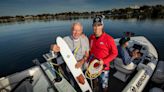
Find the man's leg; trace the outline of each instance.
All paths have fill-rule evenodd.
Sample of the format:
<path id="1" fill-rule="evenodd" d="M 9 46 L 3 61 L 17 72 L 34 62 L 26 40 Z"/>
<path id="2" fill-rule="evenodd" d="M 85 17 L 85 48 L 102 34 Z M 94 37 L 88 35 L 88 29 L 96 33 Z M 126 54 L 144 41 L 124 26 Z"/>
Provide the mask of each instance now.
<path id="1" fill-rule="evenodd" d="M 108 92 L 108 82 L 109 74 L 109 70 L 107 71 L 102 72 L 102 73 L 99 78 L 99 82 L 100 88 L 99 86 L 99 91 L 102 91 L 103 89 L 103 92 Z"/>
<path id="2" fill-rule="evenodd" d="M 63 67 L 65 74 L 67 77 L 70 84 L 74 87 L 77 92 L 81 92 L 81 90 L 73 76 L 69 69 L 66 65 L 66 63 Z"/>
<path id="3" fill-rule="evenodd" d="M 100 85 L 99 84 L 99 79 L 97 78 L 92 80 L 91 80 L 93 84 L 93 92 L 100 92 L 99 89 Z"/>
<path id="4" fill-rule="evenodd" d="M 68 82 L 69 80 L 69 74 L 66 69 L 66 63 L 64 63 L 60 65 L 61 69 L 62 69 L 62 73 L 65 73 L 63 74 L 64 76 L 67 80 Z"/>

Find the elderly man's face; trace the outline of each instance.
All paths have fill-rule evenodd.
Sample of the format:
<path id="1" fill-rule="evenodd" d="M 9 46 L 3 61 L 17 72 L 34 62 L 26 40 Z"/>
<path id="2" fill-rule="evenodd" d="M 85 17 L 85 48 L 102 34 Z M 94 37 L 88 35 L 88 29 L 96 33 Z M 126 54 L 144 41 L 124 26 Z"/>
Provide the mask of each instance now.
<path id="1" fill-rule="evenodd" d="M 79 25 L 74 25 L 72 28 L 72 35 L 74 39 L 78 39 L 81 35 L 82 33 L 82 27 Z"/>
<path id="2" fill-rule="evenodd" d="M 99 25 L 95 24 L 97 25 L 93 25 L 93 27 L 94 33 L 96 37 L 100 37 L 102 35 L 103 31 L 103 25 L 97 24 Z"/>

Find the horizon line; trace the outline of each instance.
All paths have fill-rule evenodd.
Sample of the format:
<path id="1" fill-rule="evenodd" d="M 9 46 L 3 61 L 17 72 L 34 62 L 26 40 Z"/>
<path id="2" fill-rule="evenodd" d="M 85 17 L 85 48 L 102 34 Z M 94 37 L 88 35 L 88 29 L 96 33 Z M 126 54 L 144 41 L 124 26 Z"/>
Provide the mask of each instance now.
<path id="1" fill-rule="evenodd" d="M 91 12 L 98 12 L 111 10 L 116 9 L 123 9 L 130 8 L 134 9 L 131 7 L 138 6 L 139 8 L 143 6 L 147 6 L 152 7 L 150 6 L 155 6 L 159 5 L 164 6 L 164 4 L 160 4 L 150 5 L 146 4 L 144 5 L 135 5 L 131 6 L 133 5 L 127 7 L 117 8 L 108 9 L 100 10 L 94 11 L 96 10 L 82 11 L 67 11 L 52 13 L 45 13 L 31 14 L 27 14 L 23 15 L 22 13 L 22 15 L 20 14 L 16 15 L 18 14 L 14 15 L 5 15 L 1 16 L 0 14 L 0 17 L 4 17 L 8 16 L 12 17 L 21 16 L 34 16 L 46 14 L 54 14 L 55 15 L 56 14 L 67 13 L 71 12 L 72 14 L 73 12 L 78 13 Z"/>

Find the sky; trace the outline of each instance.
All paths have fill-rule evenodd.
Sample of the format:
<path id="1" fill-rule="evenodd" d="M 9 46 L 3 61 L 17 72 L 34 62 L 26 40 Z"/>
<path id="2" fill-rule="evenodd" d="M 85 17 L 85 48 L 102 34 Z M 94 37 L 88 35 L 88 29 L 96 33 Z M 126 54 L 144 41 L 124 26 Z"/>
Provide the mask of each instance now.
<path id="1" fill-rule="evenodd" d="M 7 16 L 24 15 L 35 15 L 45 13 L 51 13 L 53 14 L 62 12 L 75 11 L 79 12 L 88 11 L 92 11 L 109 10 L 115 8 L 123 8 L 136 5 L 142 6 L 140 5 L 155 5 L 160 4 L 164 5 L 164 0 L 0 0 L 0 16 Z"/>

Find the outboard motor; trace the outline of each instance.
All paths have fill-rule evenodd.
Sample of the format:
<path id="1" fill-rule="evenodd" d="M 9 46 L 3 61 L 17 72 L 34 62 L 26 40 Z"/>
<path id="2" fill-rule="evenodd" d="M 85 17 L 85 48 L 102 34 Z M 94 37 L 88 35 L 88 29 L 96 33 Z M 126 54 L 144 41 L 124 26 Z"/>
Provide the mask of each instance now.
<path id="1" fill-rule="evenodd" d="M 152 77 L 152 81 L 159 84 L 162 83 L 164 83 L 164 61 L 159 61 L 156 69 Z"/>
<path id="2" fill-rule="evenodd" d="M 164 84 L 164 61 L 159 61 L 159 62 L 155 71 L 152 77 L 152 81 L 158 84 L 162 84 L 162 86 L 160 88 L 156 87 L 151 88 L 149 91 L 150 92 L 164 92 L 163 88 Z"/>
<path id="3" fill-rule="evenodd" d="M 162 89 L 155 87 L 149 90 L 151 91 L 148 92 L 164 92 Z"/>

